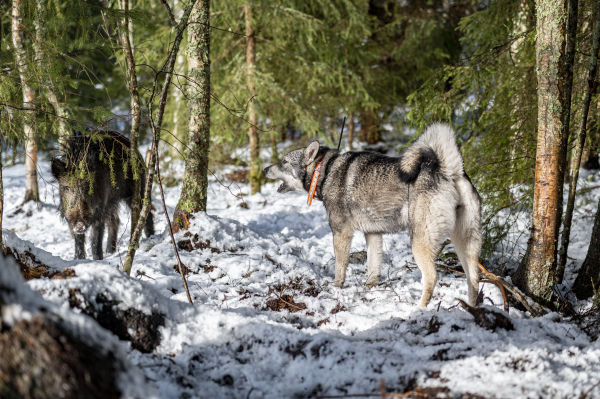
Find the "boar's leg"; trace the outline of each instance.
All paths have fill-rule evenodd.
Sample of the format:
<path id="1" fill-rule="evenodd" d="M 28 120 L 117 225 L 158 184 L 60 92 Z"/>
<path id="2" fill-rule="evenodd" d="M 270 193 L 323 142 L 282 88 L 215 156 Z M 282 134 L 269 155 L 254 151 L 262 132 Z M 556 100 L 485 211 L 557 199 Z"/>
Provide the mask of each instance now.
<path id="1" fill-rule="evenodd" d="M 72 234 L 74 238 L 75 244 L 75 259 L 85 259 L 86 255 L 85 250 L 85 234 Z"/>
<path id="2" fill-rule="evenodd" d="M 107 225 L 108 231 L 107 248 L 106 252 L 111 254 L 115 252 L 117 248 L 117 238 L 118 230 L 120 222 L 118 215 L 118 209 L 116 209 L 110 214 Z"/>
<path id="3" fill-rule="evenodd" d="M 92 255 L 94 260 L 99 260 L 103 259 L 103 254 L 102 247 L 104 231 L 104 222 L 97 222 L 92 226 L 91 237 Z"/>
<path id="4" fill-rule="evenodd" d="M 155 231 L 154 228 L 153 215 L 151 210 L 150 210 L 146 219 L 145 223 L 145 227 L 144 231 L 147 238 L 153 235 Z"/>

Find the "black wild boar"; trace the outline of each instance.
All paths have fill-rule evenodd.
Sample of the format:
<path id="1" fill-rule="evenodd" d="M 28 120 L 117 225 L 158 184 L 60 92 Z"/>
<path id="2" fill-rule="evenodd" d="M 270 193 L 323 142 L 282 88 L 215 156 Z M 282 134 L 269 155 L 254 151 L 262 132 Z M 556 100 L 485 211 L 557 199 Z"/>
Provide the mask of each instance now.
<path id="1" fill-rule="evenodd" d="M 60 158 L 52 158 L 51 171 L 59 185 L 60 201 L 59 210 L 68 223 L 70 231 L 75 241 L 75 259 L 85 259 L 85 233 L 91 225 L 91 237 L 92 255 L 94 259 L 103 259 L 102 244 L 105 224 L 108 230 L 107 252 L 112 253 L 116 251 L 117 236 L 119 224 L 118 209 L 120 201 L 125 201 L 130 208 L 133 195 L 134 179 L 129 154 L 130 140 L 116 132 L 97 130 L 90 130 L 85 133 L 76 132 L 69 138 Z M 142 198 L 145 179 L 145 167 L 141 154 L 137 152 L 136 173 L 139 177 Z M 145 222 L 145 233 L 148 237 L 154 233 L 153 218 L 150 212 Z"/>

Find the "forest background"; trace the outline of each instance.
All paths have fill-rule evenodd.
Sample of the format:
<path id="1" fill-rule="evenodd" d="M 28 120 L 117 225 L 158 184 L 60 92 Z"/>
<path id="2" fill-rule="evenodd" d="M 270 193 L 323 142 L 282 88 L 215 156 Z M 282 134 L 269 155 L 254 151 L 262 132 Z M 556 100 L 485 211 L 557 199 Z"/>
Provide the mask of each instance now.
<path id="1" fill-rule="evenodd" d="M 402 150 L 432 121 L 450 122 L 455 129 L 468 172 L 483 199 L 485 243 L 481 258 L 500 275 L 512 274 L 518 287 L 546 306 L 561 307 L 553 285 L 562 282 L 579 167 L 597 170 L 600 141 L 600 100 L 595 70 L 598 50 L 599 8 L 596 0 L 515 0 L 497 1 L 457 0 L 398 1 L 384 0 L 236 1 L 129 0 L 99 1 L 14 0 L 0 2 L 0 126 L 3 164 L 24 162 L 28 165 L 26 200 L 38 200 L 36 170 L 37 151 L 54 156 L 72 131 L 98 127 L 116 130 L 132 138 L 132 147 L 152 142 L 148 165 L 150 183 L 161 164 L 163 184 L 179 184 L 169 173 L 169 160 L 181 159 L 187 164 L 180 202 L 174 216 L 174 226 L 185 228 L 189 213 L 206 210 L 206 177 L 220 165 L 235 164 L 249 167 L 245 176 L 254 194 L 264 182 L 261 170 L 266 163 L 278 160 L 279 149 L 297 147 L 314 138 L 335 147 L 344 116 L 349 117 L 343 149 Z M 508 258 L 499 263 L 499 246 L 522 213 L 531 214 L 531 236 L 527 253 L 522 259 Z M 600 257 L 593 255 L 600 247 L 600 223 L 598 214 L 588 253 L 575 288 L 584 297 L 592 295 L 600 277 Z M 132 228 L 129 268 L 139 236 Z M 132 211 L 132 226 L 136 226 L 137 214 L 149 212 L 149 205 Z"/>

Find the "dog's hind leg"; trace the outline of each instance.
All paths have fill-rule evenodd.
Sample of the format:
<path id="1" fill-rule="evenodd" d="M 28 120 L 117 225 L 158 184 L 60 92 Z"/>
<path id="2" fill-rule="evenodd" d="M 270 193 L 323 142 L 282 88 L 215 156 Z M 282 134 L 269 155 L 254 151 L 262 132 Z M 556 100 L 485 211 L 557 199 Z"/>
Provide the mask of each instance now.
<path id="1" fill-rule="evenodd" d="M 461 202 L 456 211 L 456 220 L 454 229 L 451 235 L 451 239 L 466 275 L 468 288 L 468 298 L 470 306 L 476 306 L 479 278 L 478 271 L 479 255 L 482 240 L 481 236 L 480 217 L 480 202 L 472 187 L 471 183 L 464 178 L 456 182 L 457 189 L 461 198 Z"/>
<path id="2" fill-rule="evenodd" d="M 420 306 L 426 307 L 432 296 L 437 280 L 437 274 L 434 262 L 437 248 L 433 248 L 429 239 L 424 234 L 415 234 L 412 239 L 412 251 L 415 261 L 421 272 L 422 294 L 420 301 Z"/>
<path id="3" fill-rule="evenodd" d="M 380 268 L 382 260 L 382 234 L 373 234 L 365 233 L 365 237 L 367 246 L 367 278 L 366 287 L 369 289 L 377 285 L 380 278 Z"/>
<path id="4" fill-rule="evenodd" d="M 478 291 L 479 278 L 478 273 L 478 257 L 480 244 L 470 237 L 460 234 L 463 232 L 456 232 L 452 234 L 451 239 L 466 276 L 468 289 L 468 301 L 471 306 L 476 306 Z"/>
<path id="5" fill-rule="evenodd" d="M 353 235 L 353 231 L 349 230 L 342 230 L 340 231 L 333 231 L 333 238 L 335 258 L 335 276 L 334 285 L 338 287 L 342 287 L 345 281 L 346 271 L 349 259 L 349 253 Z"/>

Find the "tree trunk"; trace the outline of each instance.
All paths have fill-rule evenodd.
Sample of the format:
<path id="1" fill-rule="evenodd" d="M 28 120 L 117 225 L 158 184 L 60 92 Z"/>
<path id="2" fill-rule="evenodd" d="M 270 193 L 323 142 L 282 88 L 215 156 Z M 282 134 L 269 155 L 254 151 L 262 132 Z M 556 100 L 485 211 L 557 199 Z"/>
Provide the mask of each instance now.
<path id="1" fill-rule="evenodd" d="M 172 96 L 174 105 L 173 116 L 173 122 L 172 137 L 169 139 L 172 145 L 169 151 L 173 158 L 185 158 L 187 143 L 187 128 L 185 121 L 190 119 L 187 116 L 185 94 L 182 90 L 184 90 L 185 85 L 173 85 L 171 97 Z M 176 60 L 175 69 L 176 76 L 187 76 L 186 59 L 184 55 L 179 55 Z"/>
<path id="2" fill-rule="evenodd" d="M 25 172 L 26 176 L 25 187 L 25 197 L 24 202 L 33 201 L 39 201 L 39 196 L 37 178 L 37 146 L 36 135 L 34 127 L 35 121 L 35 113 L 34 109 L 35 97 L 35 93 L 28 81 L 30 74 L 26 52 L 24 46 L 23 4 L 23 0 L 13 0 L 12 5 L 12 16 L 11 20 L 12 32 L 12 38 L 17 66 L 19 74 L 23 96 L 23 105 L 25 117 L 23 123 L 23 127 L 25 138 Z"/>
<path id="3" fill-rule="evenodd" d="M 191 83 L 187 90 L 188 104 L 188 150 L 186 154 L 185 170 L 180 198 L 174 214 L 175 232 L 180 228 L 189 229 L 189 215 L 195 212 L 206 211 L 208 178 L 207 179 L 208 168 L 210 136 L 210 23 L 209 0 L 198 0 L 195 5 L 190 16 L 190 23 L 188 27 L 188 72 Z"/>
<path id="4" fill-rule="evenodd" d="M 600 124 L 598 107 L 596 109 L 596 113 L 591 115 L 590 126 L 591 128 L 588 135 L 588 139 L 584 147 L 584 152 L 582 156 L 582 167 L 589 170 L 591 169 L 595 170 L 600 169 L 599 153 L 600 147 Z"/>
<path id="5" fill-rule="evenodd" d="M 49 69 L 49 60 L 44 48 L 44 44 L 48 40 L 46 36 L 47 0 L 36 0 L 35 27 L 36 31 L 35 34 L 34 49 L 36 60 L 36 64 L 41 76 L 39 80 L 45 96 L 53 108 L 56 115 L 59 148 L 61 151 L 65 148 L 70 132 L 68 122 L 70 119 L 70 114 L 65 105 L 58 100 L 56 88 Z"/>
<path id="6" fill-rule="evenodd" d="M 360 122 L 361 120 L 360 140 L 369 144 L 375 144 L 381 141 L 381 132 L 379 128 L 379 123 L 377 115 L 375 111 L 366 110 L 361 113 Z"/>
<path id="7" fill-rule="evenodd" d="M 3 182 L 2 169 L 3 171 L 2 152 L 3 146 L 1 136 L 0 138 L 0 257 L 3 253 L 3 235 L 2 231 L 3 223 L 3 209 L 4 201 Z"/>
<path id="8" fill-rule="evenodd" d="M 276 130 L 272 129 L 271 125 L 270 132 L 271 149 L 272 151 L 271 158 L 271 162 L 274 163 L 278 163 L 280 159 L 279 160 L 279 155 L 277 145 L 277 139 L 280 135 Z"/>
<path id="9" fill-rule="evenodd" d="M 600 290 L 600 200 L 599 200 L 590 242 L 586 257 L 579 271 L 573 286 L 573 291 L 579 299 L 584 299 L 589 297 Z"/>
<path id="10" fill-rule="evenodd" d="M 559 90 L 563 97 L 562 102 L 563 106 L 562 119 L 562 132 L 563 142 L 562 157 L 560 161 L 564 166 L 563 173 L 563 184 L 567 183 L 569 179 L 569 174 L 570 164 L 567 159 L 568 149 L 568 140 L 570 131 L 571 109 L 571 103 L 573 80 L 573 71 L 576 42 L 578 9 L 578 0 L 566 0 L 567 14 L 567 28 L 564 60 L 559 61 L 559 74 L 564 77 L 561 82 L 563 86 Z M 562 206 L 558 210 L 560 220 L 562 216 Z"/>
<path id="11" fill-rule="evenodd" d="M 132 41 L 133 37 L 132 27 L 129 14 L 130 9 L 129 0 L 119 0 L 119 7 L 124 11 L 124 16 L 118 25 L 119 39 L 125 56 L 127 81 L 126 83 L 130 96 L 131 127 L 130 132 L 130 153 L 129 160 L 134 183 L 133 194 L 131 202 L 131 234 L 132 236 L 140 214 L 141 192 L 141 176 L 145 173 L 145 169 L 138 156 L 138 141 L 141 118 L 141 104 L 140 100 Z"/>
<path id="12" fill-rule="evenodd" d="M 123 272 L 130 274 L 134 258 L 145 223 L 147 217 L 151 207 L 151 192 L 157 158 L 158 147 L 165 108 L 175 63 L 184 31 L 188 24 L 188 21 L 194 2 L 186 6 L 180 21 L 175 28 L 176 35 L 169 53 L 168 59 L 161 70 L 154 76 L 154 81 L 153 94 L 161 76 L 165 76 L 162 86 L 160 95 L 159 106 L 155 123 L 152 119 L 152 113 L 153 93 L 149 101 L 149 111 L 150 123 L 152 130 L 152 145 L 149 164 L 146 174 L 142 207 L 135 229 L 130 239 L 126 256 L 123 265 Z"/>
<path id="13" fill-rule="evenodd" d="M 255 63 L 255 40 L 252 22 L 252 11 L 250 5 L 244 4 L 243 9 L 244 9 L 246 32 L 246 55 L 247 77 L 247 83 L 251 96 L 248 109 L 249 115 L 249 128 L 250 170 L 250 183 L 252 194 L 260 192 L 262 180 L 262 173 L 259 155 L 259 139 L 257 129 L 257 116 L 255 107 L 256 97 L 256 91 L 254 79 Z"/>
<path id="14" fill-rule="evenodd" d="M 353 139 L 355 127 L 354 121 L 354 117 L 353 112 L 349 112 L 349 116 L 348 137 L 348 143 L 349 151 L 353 151 Z"/>
<path id="15" fill-rule="evenodd" d="M 552 289 L 556 267 L 556 256 L 562 204 L 562 189 L 564 170 L 564 128 L 565 96 L 560 92 L 564 85 L 564 68 L 559 65 L 565 60 L 566 34 L 566 0 L 537 0 L 537 11 L 536 65 L 538 84 L 538 135 L 536 149 L 536 162 L 532 227 L 526 256 L 512 278 L 520 289 L 542 303 L 549 304 L 553 293 Z"/>
<path id="16" fill-rule="evenodd" d="M 587 86 L 585 88 L 582 103 L 581 118 L 579 132 L 577 136 L 574 150 L 572 154 L 572 174 L 570 183 L 568 200 L 563 225 L 559 262 L 557 267 L 556 282 L 561 283 L 563 278 L 567 257 L 570 235 L 571 226 L 577 183 L 582 155 L 582 151 L 586 140 L 586 131 L 588 114 L 596 76 L 598 54 L 600 42 L 600 12 L 596 9 L 594 12 L 595 20 L 592 49 L 588 71 Z"/>

